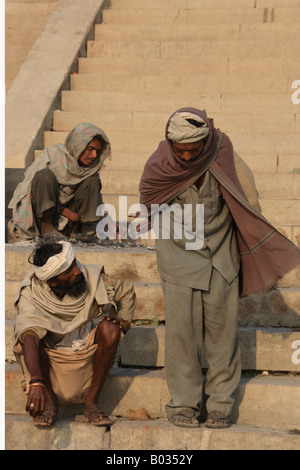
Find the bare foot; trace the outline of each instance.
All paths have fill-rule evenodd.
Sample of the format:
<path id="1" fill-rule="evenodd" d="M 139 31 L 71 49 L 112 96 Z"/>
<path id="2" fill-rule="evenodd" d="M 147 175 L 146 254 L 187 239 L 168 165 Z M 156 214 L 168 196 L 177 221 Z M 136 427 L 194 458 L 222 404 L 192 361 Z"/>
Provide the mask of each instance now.
<path id="1" fill-rule="evenodd" d="M 61 233 L 55 229 L 51 222 L 41 222 L 41 233 L 44 234 L 50 234 L 61 235 Z"/>

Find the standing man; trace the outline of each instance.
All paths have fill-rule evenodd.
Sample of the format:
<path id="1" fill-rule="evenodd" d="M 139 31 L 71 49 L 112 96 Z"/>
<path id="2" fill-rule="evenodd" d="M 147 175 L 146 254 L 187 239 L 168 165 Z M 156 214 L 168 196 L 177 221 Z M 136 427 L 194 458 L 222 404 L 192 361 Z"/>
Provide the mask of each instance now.
<path id="1" fill-rule="evenodd" d="M 45 148 L 26 171 L 24 180 L 18 185 L 8 206 L 13 210 L 13 215 L 8 227 L 8 241 L 12 242 L 17 240 L 34 238 L 40 234 L 52 234 L 69 236 L 73 237 L 78 230 L 86 235 L 94 235 L 96 231 L 96 226 L 100 218 L 96 213 L 98 206 L 102 203 L 101 190 L 101 184 L 99 173 L 105 161 L 111 154 L 111 147 L 108 138 L 102 129 L 92 124 L 86 123 L 81 123 L 68 134 L 64 144 L 58 144 Z"/>
<path id="2" fill-rule="evenodd" d="M 170 220 L 170 236 L 166 238 L 159 234 L 156 248 L 158 269 L 160 274 L 165 303 L 166 337 L 166 373 L 171 399 L 167 406 L 167 414 L 170 421 L 179 426 L 198 427 L 203 393 L 203 379 L 200 354 L 204 337 L 208 366 L 205 391 L 208 396 L 206 427 L 228 427 L 234 400 L 234 393 L 240 381 L 241 369 L 241 359 L 237 333 L 239 292 L 243 295 L 266 291 L 272 287 L 282 275 L 300 263 L 299 251 L 293 244 L 277 231 L 261 216 L 257 193 L 252 175 L 249 169 L 234 152 L 231 142 L 227 136 L 215 127 L 204 111 L 193 108 L 182 108 L 171 116 L 166 127 L 166 139 L 161 142 L 146 164 L 140 183 L 140 203 L 147 207 L 149 214 L 154 205 L 168 205 Z M 203 228 L 204 236 L 195 231 L 199 225 L 196 215 L 200 203 L 204 206 Z M 192 209 L 191 231 L 186 233 L 185 217 L 187 208 Z M 165 220 L 163 211 L 158 214 L 161 229 Z M 195 234 L 194 248 L 190 249 L 191 233 Z M 182 210 L 183 217 L 178 222 L 178 208 Z M 182 236 L 178 237 L 178 223 Z"/>
<path id="3" fill-rule="evenodd" d="M 118 345 L 122 336 L 129 328 L 136 304 L 134 289 L 130 283 L 114 280 L 105 274 L 103 266 L 95 265 L 82 265 L 77 261 L 71 244 L 64 241 L 53 243 L 42 241 L 33 254 L 33 267 L 21 284 L 15 302 L 17 312 L 14 351 L 25 378 L 27 398 L 26 409 L 32 416 L 34 424 L 40 426 L 51 426 L 56 420 L 59 404 L 84 403 L 83 413 L 84 419 L 94 425 L 104 426 L 113 424 L 111 420 L 98 406 L 98 397 L 113 363 Z"/>

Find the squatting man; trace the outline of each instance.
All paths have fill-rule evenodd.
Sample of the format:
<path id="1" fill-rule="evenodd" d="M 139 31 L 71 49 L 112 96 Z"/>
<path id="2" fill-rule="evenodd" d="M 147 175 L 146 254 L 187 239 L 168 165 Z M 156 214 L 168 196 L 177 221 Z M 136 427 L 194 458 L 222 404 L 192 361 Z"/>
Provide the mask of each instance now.
<path id="1" fill-rule="evenodd" d="M 67 135 L 64 144 L 57 144 L 46 147 L 26 170 L 23 181 L 19 183 L 8 206 L 12 211 L 12 217 L 8 225 L 8 242 L 14 242 L 25 239 L 31 239 L 41 235 L 52 234 L 72 238 L 93 237 L 99 218 L 96 214 L 97 208 L 102 202 L 100 171 L 103 169 L 104 163 L 111 155 L 111 146 L 108 138 L 104 131 L 93 124 L 87 123 L 80 123 Z"/>
<path id="2" fill-rule="evenodd" d="M 15 300 L 15 306 L 17 310 L 14 352 L 24 375 L 24 387 L 27 394 L 26 410 L 33 418 L 33 424 L 40 426 L 51 426 L 56 421 L 59 404 L 83 403 L 83 419 L 93 425 L 110 426 L 113 420 L 98 407 L 98 398 L 114 360 L 118 346 L 124 334 L 128 331 L 136 304 L 136 298 L 133 286 L 129 283 L 114 279 L 105 274 L 104 267 L 100 265 L 82 265 L 77 261 L 71 244 L 65 241 L 53 242 L 42 240 L 30 256 L 30 262 L 33 266 L 21 284 Z"/>

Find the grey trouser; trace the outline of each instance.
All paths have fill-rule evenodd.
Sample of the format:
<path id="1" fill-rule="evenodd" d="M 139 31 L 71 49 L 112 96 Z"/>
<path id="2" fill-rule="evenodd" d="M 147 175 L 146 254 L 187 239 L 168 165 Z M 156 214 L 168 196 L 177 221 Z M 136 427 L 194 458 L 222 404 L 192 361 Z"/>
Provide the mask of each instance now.
<path id="1" fill-rule="evenodd" d="M 53 172 L 48 169 L 44 169 L 37 172 L 32 180 L 31 193 L 32 206 L 38 228 L 40 231 L 39 221 L 42 217 L 43 212 L 53 208 L 53 225 L 57 227 L 58 218 L 60 214 L 61 206 L 59 202 L 59 186 L 56 178 Z M 100 193 L 101 185 L 98 173 L 87 178 L 75 187 L 74 192 L 74 196 L 69 204 L 65 206 L 69 208 L 80 215 L 81 219 L 81 226 L 80 230 L 84 232 L 84 226 L 101 219 L 96 214 L 97 207 L 102 203 L 102 198 Z M 62 231 L 66 236 L 72 231 L 72 222 L 69 221 L 68 226 Z"/>
<path id="2" fill-rule="evenodd" d="M 162 285 L 165 302 L 166 334 L 165 345 L 165 363 L 167 383 L 172 400 L 166 406 L 167 415 L 169 419 L 182 408 L 193 408 L 199 416 L 203 399 L 204 383 L 200 357 L 202 348 L 202 339 L 204 338 L 208 368 L 205 387 L 205 392 L 208 397 L 206 405 L 207 413 L 217 410 L 228 416 L 231 412 L 234 400 L 234 393 L 240 381 L 241 369 L 240 351 L 237 334 L 238 300 L 239 296 L 238 277 L 229 285 L 215 269 L 213 269 L 209 291 L 202 291 L 176 285 L 162 280 Z"/>

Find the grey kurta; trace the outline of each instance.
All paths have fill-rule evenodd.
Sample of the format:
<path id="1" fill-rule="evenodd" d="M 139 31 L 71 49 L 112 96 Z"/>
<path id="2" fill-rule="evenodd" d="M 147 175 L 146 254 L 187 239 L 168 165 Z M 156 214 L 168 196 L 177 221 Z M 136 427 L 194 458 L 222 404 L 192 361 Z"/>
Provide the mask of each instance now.
<path id="1" fill-rule="evenodd" d="M 193 250 L 186 250 L 186 243 L 192 242 L 184 236 L 184 229 L 182 239 L 174 239 L 174 213 L 170 211 L 171 228 L 170 232 L 171 238 L 167 239 L 157 238 L 157 262 L 160 275 L 163 280 L 182 286 L 204 290 L 208 290 L 213 266 L 224 278 L 229 284 L 234 280 L 238 273 L 240 265 L 239 255 L 233 221 L 230 213 L 220 191 L 219 184 L 207 170 L 204 181 L 199 190 L 194 184 L 190 186 L 173 200 L 171 204 L 178 204 L 183 213 L 185 205 L 189 204 L 193 206 L 192 217 L 192 226 L 194 231 L 196 224 L 196 204 L 204 204 L 204 242 L 201 249 Z M 163 215 L 159 215 L 162 221 Z"/>

